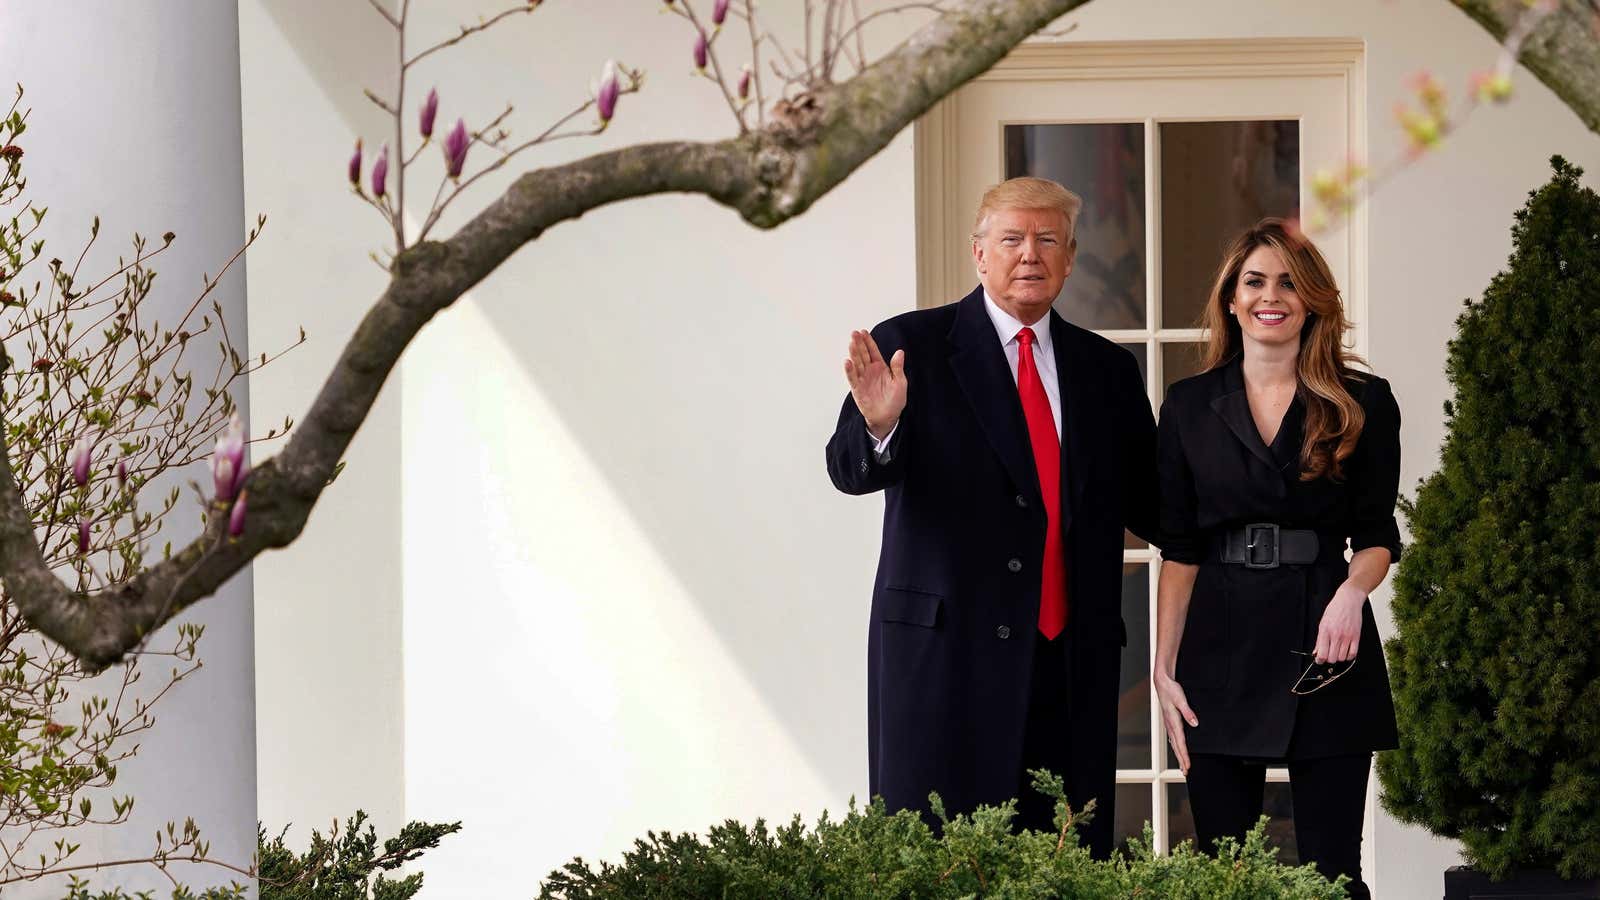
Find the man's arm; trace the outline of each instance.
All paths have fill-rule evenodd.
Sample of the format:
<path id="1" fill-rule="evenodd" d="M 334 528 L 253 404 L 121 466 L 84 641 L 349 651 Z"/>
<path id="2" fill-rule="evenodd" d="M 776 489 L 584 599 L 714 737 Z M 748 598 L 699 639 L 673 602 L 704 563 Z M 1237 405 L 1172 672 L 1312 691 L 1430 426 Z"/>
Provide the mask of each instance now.
<path id="1" fill-rule="evenodd" d="M 1119 406 L 1125 410 L 1119 430 L 1123 474 L 1122 497 L 1125 527 L 1149 543 L 1159 545 L 1158 515 L 1159 495 L 1156 462 L 1156 428 L 1137 363 L 1130 353 L 1123 352 L 1114 375 Z"/>
<path id="2" fill-rule="evenodd" d="M 888 337 L 882 324 L 873 333 L 853 332 L 844 368 L 851 393 L 845 398 L 834 434 L 826 448 L 826 461 L 830 477 L 837 489 L 850 494 L 864 494 L 883 489 L 905 477 L 905 451 L 909 429 L 903 421 L 907 404 L 907 385 L 904 350 L 898 347 L 899 341 Z M 887 361 L 880 349 L 880 342 L 890 353 Z"/>

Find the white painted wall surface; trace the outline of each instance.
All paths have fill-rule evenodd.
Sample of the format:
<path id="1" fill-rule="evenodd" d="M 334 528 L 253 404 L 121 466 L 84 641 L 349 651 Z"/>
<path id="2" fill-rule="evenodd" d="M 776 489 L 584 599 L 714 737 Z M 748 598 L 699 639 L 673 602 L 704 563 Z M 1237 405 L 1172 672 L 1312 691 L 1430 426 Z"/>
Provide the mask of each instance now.
<path id="1" fill-rule="evenodd" d="M 399 416 L 398 383 L 390 382 L 345 456 L 346 468 L 318 504 L 298 542 L 255 561 L 258 697 L 259 815 L 272 832 L 290 825 L 290 839 L 299 842 L 362 809 L 386 836 L 402 825 L 402 760 Z M 366 3 L 325 4 L 285 0 L 245 0 L 238 4 L 244 105 L 245 210 L 269 217 L 264 234 L 250 253 L 252 352 L 274 354 L 294 343 L 303 325 L 308 341 L 252 378 L 254 434 L 282 425 L 285 416 L 301 418 L 361 317 L 388 279 L 366 254 L 381 245 L 376 213 L 351 195 L 344 172 L 360 123 L 375 151 L 380 114 L 361 97 L 359 84 L 379 87 L 394 46 L 381 29 L 359 29 L 377 18 Z"/>
<path id="2" fill-rule="evenodd" d="M 301 821 L 340 790 L 331 778 L 294 783 L 323 760 L 322 747 L 356 745 L 375 755 L 372 773 L 351 773 L 367 795 L 396 780 L 385 729 L 404 728 L 404 817 L 463 820 L 466 830 L 426 857 L 430 897 L 474 897 L 532 890 L 534 879 L 573 855 L 614 857 L 646 828 L 697 829 L 725 817 L 813 815 L 865 792 L 865 622 L 881 502 L 833 493 L 820 458 L 844 389 L 838 363 L 847 333 L 914 306 L 912 144 L 903 136 L 800 220 L 762 234 L 702 198 L 662 197 L 612 206 L 553 229 L 428 327 L 401 364 L 399 410 L 366 426 L 372 481 L 336 485 L 348 514 L 313 517 L 313 526 L 340 532 L 340 551 L 300 554 L 281 591 L 347 582 L 351 557 L 389 591 L 399 571 L 404 621 L 397 644 L 388 606 L 370 623 L 324 609 L 318 673 L 355 680 L 387 707 L 361 723 L 339 718 L 336 695 L 310 697 L 298 681 L 261 686 L 262 722 L 304 716 L 330 730 L 274 736 L 284 744 L 261 793 L 283 797 L 282 816 Z M 1369 206 L 1370 361 L 1394 384 L 1405 414 L 1405 489 L 1433 467 L 1442 433 L 1444 344 L 1461 299 L 1478 293 L 1508 254 L 1510 217 L 1558 151 L 1595 171 L 1600 142 L 1525 72 L 1511 107 L 1487 109 L 1435 156 L 1386 186 Z M 623 98 L 615 125 L 602 139 L 552 146 L 527 167 L 631 141 L 727 135 L 730 123 L 715 90 L 688 78 L 690 35 L 645 3 L 555 4 L 421 70 L 412 97 L 436 82 L 444 98 L 440 122 L 480 122 L 513 101 L 521 130 L 541 127 L 576 101 L 608 55 L 649 71 L 645 94 Z M 365 126 L 352 78 L 383 78 L 369 51 L 380 23 L 298 2 L 259 0 L 279 27 L 245 29 L 247 120 L 263 110 L 298 111 L 310 125 L 303 162 L 250 156 L 249 195 L 294 197 L 316 211 L 293 239 L 326 246 L 315 271 L 341 289 L 303 297 L 295 316 L 331 337 L 376 290 L 358 250 L 382 241 L 376 220 L 363 225 L 335 184 L 353 131 Z M 1405 77 L 1427 67 L 1456 89 L 1494 57 L 1495 43 L 1448 3 L 1102 0 L 1078 12 L 1072 40 L 1354 36 L 1367 40 L 1368 136 L 1373 157 L 1401 146 L 1388 110 L 1407 95 Z M 1436 896 L 1451 847 L 1380 816 L 1372 880 L 1383 898 Z M 499 7 L 492 3 L 419 3 L 416 42 Z M 399 446 L 399 547 L 387 525 L 380 443 Z M 290 412 L 309 401 L 309 381 L 284 394 Z M 402 658 L 404 688 L 396 708 L 391 668 Z M 333 590 L 303 608 L 343 602 Z M 274 266 L 305 265 L 292 253 Z M 462 208 L 484 203 L 492 184 Z"/>
<path id="3" fill-rule="evenodd" d="M 171 229 L 178 239 L 154 267 L 160 273 L 143 315 L 174 322 L 200 292 L 202 273 L 215 274 L 244 241 L 237 25 L 233 5 L 202 0 L 173 0 L 158 4 L 123 4 L 70 0 L 47 4 L 5 0 L 0 3 L 0 58 L 8 61 L 6 84 L 22 81 L 32 113 L 23 141 L 30 198 L 49 210 L 43 235 L 48 240 L 46 258 L 80 251 L 93 215 L 101 216 L 102 235 L 83 272 L 110 273 L 119 255 L 129 255 L 134 231 L 154 238 Z M 80 863 L 150 854 L 156 828 L 192 815 L 212 844 L 212 857 L 247 866 L 255 848 L 255 726 L 251 580 L 247 572 L 180 619 L 207 626 L 199 651 L 206 664 L 156 707 L 157 725 L 142 740 L 138 756 L 121 766 L 115 792 L 138 798 L 132 818 L 125 826 L 81 833 Z M 244 270 L 234 270 L 214 293 L 241 348 L 246 340 Z M 114 870 L 93 876 L 97 888 L 159 889 L 168 883 L 158 872 L 147 868 Z M 162 535 L 180 545 L 197 534 L 197 512 L 187 492 Z M 5 887 L 7 898 L 60 898 L 65 892 L 62 879 Z M 213 867 L 176 866 L 173 873 L 196 887 L 228 883 L 232 874 Z M 216 356 L 210 339 L 186 355 L 196 373 L 209 375 Z M 147 664 L 146 683 L 170 667 L 158 658 Z M 198 467 L 183 476 L 208 480 L 208 472 Z M 110 800 L 98 796 L 96 807 L 109 809 Z M 248 409 L 243 390 L 235 396 Z M 159 559 L 160 544 L 148 550 Z"/>

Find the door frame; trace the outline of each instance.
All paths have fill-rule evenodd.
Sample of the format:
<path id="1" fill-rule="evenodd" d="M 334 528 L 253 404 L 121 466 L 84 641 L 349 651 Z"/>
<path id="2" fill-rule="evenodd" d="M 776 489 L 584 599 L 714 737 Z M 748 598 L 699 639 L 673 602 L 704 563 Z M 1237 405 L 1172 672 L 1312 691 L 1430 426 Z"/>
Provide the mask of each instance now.
<path id="1" fill-rule="evenodd" d="M 1365 41 L 1359 38 L 1274 38 L 1253 39 L 1083 42 L 1039 41 L 1022 44 L 973 82 L 1156 80 L 1192 77 L 1253 79 L 1289 76 L 1335 76 L 1342 79 L 1348 146 L 1352 158 L 1367 160 Z M 914 185 L 918 308 L 942 305 L 965 295 L 975 282 L 965 238 L 977 198 L 960 196 L 956 189 L 960 134 L 959 91 L 940 101 L 914 123 Z M 1343 241 L 1350 266 L 1346 284 L 1342 285 L 1347 313 L 1353 321 L 1354 350 L 1366 355 L 1368 204 L 1359 201 L 1343 222 L 1314 237 L 1318 242 Z M 1301 159 L 1302 198 L 1309 198 L 1313 171 L 1332 161 Z M 1157 219 L 1149 218 L 1149 259 L 1159 259 Z M 1159 205 L 1158 184 L 1148 181 L 1149 203 Z M 1152 294 L 1160 289 L 1157 272 L 1145 280 Z M 1153 165 L 1154 153 L 1147 154 L 1147 173 Z"/>

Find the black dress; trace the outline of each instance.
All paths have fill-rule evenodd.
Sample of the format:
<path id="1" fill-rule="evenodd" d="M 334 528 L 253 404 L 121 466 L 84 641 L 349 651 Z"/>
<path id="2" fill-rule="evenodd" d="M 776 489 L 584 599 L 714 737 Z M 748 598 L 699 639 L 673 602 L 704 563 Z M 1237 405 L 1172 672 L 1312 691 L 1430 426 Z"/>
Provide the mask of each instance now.
<path id="1" fill-rule="evenodd" d="M 1382 545 L 1398 560 L 1401 548 L 1394 512 L 1400 464 L 1399 410 L 1386 380 L 1362 373 L 1346 384 L 1365 412 L 1365 425 L 1354 452 L 1343 464 L 1343 480 L 1300 481 L 1298 463 L 1306 407 L 1295 397 L 1270 447 L 1264 445 L 1249 409 L 1239 358 L 1225 365 L 1175 383 L 1169 390 L 1158 422 L 1163 558 L 1199 565 L 1174 673 L 1201 725 L 1186 732 L 1188 751 L 1278 762 L 1396 748 L 1398 738 L 1387 673 L 1370 603 L 1364 603 L 1357 660 L 1347 675 L 1304 697 L 1290 691 L 1310 660 L 1292 651 L 1313 651 L 1323 611 L 1349 572 L 1342 552 L 1346 538 L 1353 551 Z M 1324 550 L 1316 563 L 1258 570 L 1221 562 L 1212 540 L 1221 531 L 1254 523 L 1318 531 Z"/>

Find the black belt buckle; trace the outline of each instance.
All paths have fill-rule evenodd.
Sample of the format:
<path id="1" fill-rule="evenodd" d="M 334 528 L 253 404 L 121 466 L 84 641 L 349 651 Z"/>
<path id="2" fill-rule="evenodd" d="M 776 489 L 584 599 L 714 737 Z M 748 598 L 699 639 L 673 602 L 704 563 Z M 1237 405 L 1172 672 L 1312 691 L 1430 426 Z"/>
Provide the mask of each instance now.
<path id="1" fill-rule="evenodd" d="M 1280 566 L 1280 530 L 1278 524 L 1263 523 L 1245 525 L 1245 543 L 1243 565 L 1248 569 L 1274 569 Z M 1269 561 L 1257 563 L 1255 550 L 1259 546 L 1264 546 L 1260 540 L 1260 535 L 1269 536 L 1271 553 Z"/>

